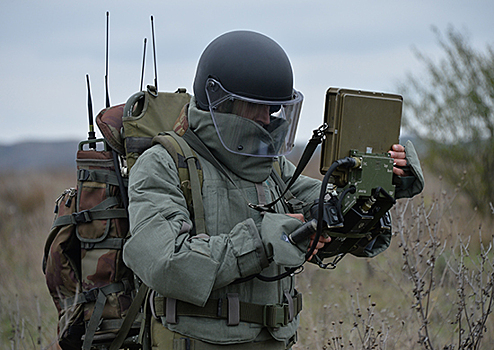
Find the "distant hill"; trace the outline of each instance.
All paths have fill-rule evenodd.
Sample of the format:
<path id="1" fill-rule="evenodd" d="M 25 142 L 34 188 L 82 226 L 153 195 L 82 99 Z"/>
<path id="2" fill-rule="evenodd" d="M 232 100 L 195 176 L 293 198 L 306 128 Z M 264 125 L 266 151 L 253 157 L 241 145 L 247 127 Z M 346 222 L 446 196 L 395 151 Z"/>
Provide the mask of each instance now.
<path id="1" fill-rule="evenodd" d="M 48 170 L 58 169 L 75 170 L 76 165 L 75 161 L 76 153 L 79 141 L 72 141 L 50 142 L 27 142 L 10 145 L 0 145 L 0 173 L 21 171 Z M 319 177 L 319 165 L 320 147 L 318 147 L 312 158 L 311 163 L 305 172 L 308 176 Z M 300 143 L 295 146 L 293 151 L 288 155 L 288 159 L 297 164 L 304 149 L 305 145 Z M 423 152 L 422 147 L 416 143 L 417 141 L 413 139 L 419 153 Z M 403 137 L 401 141 L 404 144 L 409 137 Z"/>
<path id="2" fill-rule="evenodd" d="M 60 142 L 26 142 L 9 145 L 0 145 L 0 173 L 20 171 L 49 170 L 60 168 L 67 169 L 75 169 L 76 165 L 75 160 L 78 145 L 79 141 L 64 141 Z M 289 156 L 290 160 L 297 162 L 302 153 L 304 145 L 297 145 Z"/>
<path id="3" fill-rule="evenodd" d="M 0 145 L 0 173 L 20 171 L 48 170 L 61 168 L 66 169 L 75 169 L 75 158 L 78 145 L 78 141 L 63 141 L 61 142 L 27 142 L 10 145 Z"/>

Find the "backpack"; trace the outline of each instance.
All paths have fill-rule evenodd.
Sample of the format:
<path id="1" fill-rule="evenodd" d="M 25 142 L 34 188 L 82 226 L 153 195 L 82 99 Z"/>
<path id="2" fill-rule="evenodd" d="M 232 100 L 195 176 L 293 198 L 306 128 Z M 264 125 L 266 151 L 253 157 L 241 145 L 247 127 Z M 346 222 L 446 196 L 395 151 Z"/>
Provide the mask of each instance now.
<path id="1" fill-rule="evenodd" d="M 129 226 L 127 210 L 127 196 L 128 172 L 142 152 L 158 142 L 171 154 L 177 166 L 182 187 L 191 213 L 195 214 L 197 227 L 204 230 L 204 218 L 200 188 L 202 181 L 202 172 L 199 164 L 188 145 L 173 130 L 183 133 L 187 127 L 182 107 L 189 102 L 191 96 L 183 88 L 174 93 L 158 93 L 154 87 L 148 86 L 147 91 L 136 93 L 128 99 L 127 103 L 103 109 L 95 119 L 104 138 L 87 140 L 80 143 L 76 154 L 77 174 L 77 187 L 65 190 L 57 199 L 55 205 L 55 218 L 44 247 L 43 270 L 48 288 L 58 312 L 58 340 L 62 349 L 100 349 L 139 348 L 139 335 L 143 321 L 142 305 L 148 289 L 123 262 L 122 251 L 124 243 L 129 237 Z"/>

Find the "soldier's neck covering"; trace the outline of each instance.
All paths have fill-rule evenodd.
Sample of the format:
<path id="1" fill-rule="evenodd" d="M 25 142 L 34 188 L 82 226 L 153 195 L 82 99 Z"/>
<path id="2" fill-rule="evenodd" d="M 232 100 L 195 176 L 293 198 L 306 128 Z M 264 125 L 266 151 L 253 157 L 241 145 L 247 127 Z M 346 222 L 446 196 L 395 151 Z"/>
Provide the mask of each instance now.
<path id="1" fill-rule="evenodd" d="M 227 150 L 222 144 L 219 138 L 209 111 L 199 110 L 196 105 L 195 98 L 192 98 L 188 110 L 188 116 L 189 126 L 208 148 L 215 157 L 232 172 L 243 179 L 253 182 L 263 182 L 268 178 L 272 170 L 273 158 L 267 157 L 254 157 L 243 155 L 235 154 Z"/>

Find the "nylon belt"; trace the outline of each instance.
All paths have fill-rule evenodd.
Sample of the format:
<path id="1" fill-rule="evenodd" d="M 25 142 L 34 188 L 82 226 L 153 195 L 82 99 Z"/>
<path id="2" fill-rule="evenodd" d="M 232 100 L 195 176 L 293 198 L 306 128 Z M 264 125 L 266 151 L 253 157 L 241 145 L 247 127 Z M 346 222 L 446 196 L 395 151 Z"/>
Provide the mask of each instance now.
<path id="1" fill-rule="evenodd" d="M 191 316 L 221 319 L 226 319 L 228 325 L 237 325 L 238 321 L 259 324 L 270 327 L 282 327 L 288 324 L 299 314 L 302 309 L 302 294 L 298 293 L 293 297 L 288 296 L 292 299 L 288 303 L 280 304 L 270 304 L 264 305 L 242 302 L 238 302 L 238 319 L 235 319 L 237 315 L 232 315 L 228 305 L 232 306 L 232 302 L 236 299 L 231 295 L 224 299 L 209 299 L 204 307 L 200 307 L 195 305 L 178 300 L 176 302 L 176 316 Z M 167 317 L 166 305 L 173 305 L 173 303 L 167 303 L 167 299 L 172 300 L 176 300 L 155 295 L 153 302 L 156 317 Z"/>

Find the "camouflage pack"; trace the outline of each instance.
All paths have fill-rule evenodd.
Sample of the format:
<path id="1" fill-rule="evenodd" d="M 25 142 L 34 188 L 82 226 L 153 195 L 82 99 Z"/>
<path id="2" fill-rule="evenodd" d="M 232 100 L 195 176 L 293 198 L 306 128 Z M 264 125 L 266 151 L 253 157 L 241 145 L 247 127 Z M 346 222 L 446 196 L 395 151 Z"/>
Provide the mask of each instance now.
<path id="1" fill-rule="evenodd" d="M 77 186 L 64 191 L 56 201 L 54 223 L 46 241 L 43 265 L 47 285 L 58 312 L 59 319 L 58 328 L 59 344 L 64 349 L 119 348 L 123 346 L 130 348 L 140 348 L 138 337 L 142 318 L 140 311 L 147 289 L 124 264 L 122 257 L 122 248 L 129 235 L 126 192 L 128 168 L 133 165 L 140 154 L 155 143 L 161 143 L 175 159 L 184 192 L 191 210 L 202 207 L 200 193 L 201 172 L 199 163 L 183 161 L 193 152 L 175 132 L 168 132 L 174 129 L 182 134 L 187 126 L 183 107 L 191 97 L 182 89 L 174 93 L 158 93 L 149 86 L 148 91 L 135 94 L 126 103 L 104 109 L 98 114 L 96 121 L 104 138 L 80 142 L 76 157 L 77 171 Z M 199 171 L 190 171 L 191 167 Z M 201 209 L 199 213 L 196 217 L 201 217 Z"/>

